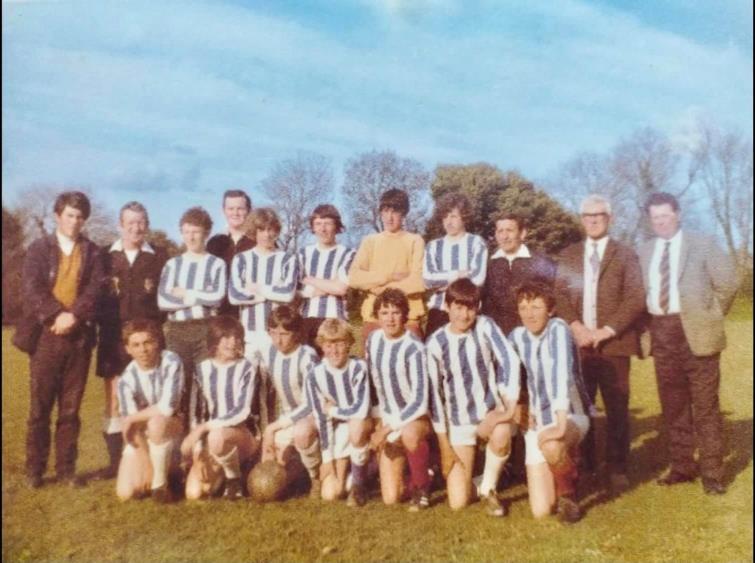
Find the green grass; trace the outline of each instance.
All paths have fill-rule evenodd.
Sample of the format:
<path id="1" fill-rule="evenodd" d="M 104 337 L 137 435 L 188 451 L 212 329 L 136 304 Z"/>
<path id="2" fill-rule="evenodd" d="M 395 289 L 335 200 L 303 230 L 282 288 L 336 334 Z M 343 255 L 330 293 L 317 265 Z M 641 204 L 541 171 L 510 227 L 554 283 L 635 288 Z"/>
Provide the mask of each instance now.
<path id="1" fill-rule="evenodd" d="M 3 561 L 494 561 L 752 561 L 753 472 L 752 467 L 752 307 L 739 302 L 728 324 L 729 346 L 722 359 L 721 399 L 728 442 L 727 478 L 730 482 L 728 495 L 714 499 L 703 494 L 699 482 L 663 490 L 652 482 L 665 464 L 655 383 L 651 361 L 636 361 L 632 373 L 632 489 L 619 499 L 609 499 L 594 490 L 585 497 L 586 517 L 579 524 L 565 528 L 553 519 L 534 521 L 529 513 L 525 486 L 519 485 L 502 493 L 511 501 L 511 515 L 502 521 L 486 518 L 478 505 L 454 514 L 441 502 L 422 514 L 408 514 L 404 507 L 386 508 L 375 498 L 361 511 L 299 498 L 271 506 L 217 501 L 156 506 L 149 501 L 117 502 L 113 482 L 91 483 L 86 489 L 75 491 L 52 483 L 35 492 L 23 487 L 25 421 L 28 410 L 28 359 L 10 346 L 10 330 L 3 330 L 2 436 L 3 440 Z M 107 459 L 100 433 L 102 400 L 101 381 L 91 376 L 82 409 L 79 470 L 86 473 L 103 465 Z"/>

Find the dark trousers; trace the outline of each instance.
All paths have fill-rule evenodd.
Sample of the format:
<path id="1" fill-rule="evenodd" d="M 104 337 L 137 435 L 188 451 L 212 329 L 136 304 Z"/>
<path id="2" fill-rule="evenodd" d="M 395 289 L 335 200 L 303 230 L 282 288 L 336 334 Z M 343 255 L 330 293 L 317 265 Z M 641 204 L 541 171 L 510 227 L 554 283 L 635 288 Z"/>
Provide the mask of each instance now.
<path id="1" fill-rule="evenodd" d="M 444 327 L 449 321 L 449 317 L 447 312 L 439 309 L 429 309 L 425 332 L 427 340 L 437 329 Z"/>
<path id="2" fill-rule="evenodd" d="M 626 473 L 630 446 L 629 413 L 628 409 L 630 392 L 629 385 L 630 357 L 621 356 L 608 356 L 589 350 L 582 350 L 582 368 L 585 385 L 590 400 L 594 405 L 598 390 L 600 390 L 606 413 L 606 461 L 611 472 L 616 473 Z M 590 429 L 581 446 L 586 466 L 593 469 L 597 468 L 597 462 L 594 424 L 590 424 Z"/>
<path id="3" fill-rule="evenodd" d="M 54 405 L 57 400 L 58 410 L 55 434 L 55 469 L 58 476 L 67 476 L 74 473 L 78 451 L 77 445 L 80 428 L 79 410 L 86 384 L 92 349 L 91 339 L 84 329 L 67 336 L 55 336 L 46 327 L 41 334 L 37 348 L 30 361 L 30 407 L 27 425 L 26 456 L 26 470 L 28 475 L 43 475 L 47 466 L 51 441 L 50 420 Z"/>
<path id="4" fill-rule="evenodd" d="M 187 429 L 189 425 L 189 406 L 196 366 L 202 361 L 208 357 L 207 344 L 208 322 L 207 318 L 183 321 L 169 321 L 164 324 L 163 329 L 165 339 L 166 349 L 176 353 L 181 359 L 184 371 L 184 390 L 181 403 L 181 417 Z"/>
<path id="5" fill-rule="evenodd" d="M 695 438 L 699 449 L 700 474 L 704 477 L 720 480 L 723 476 L 723 432 L 719 404 L 719 385 L 720 381 L 719 354 L 707 356 L 694 356 L 684 335 L 680 315 L 654 316 L 650 326 L 653 352 L 658 389 L 667 435 L 669 452 L 672 470 L 688 475 L 695 475 L 697 468 L 694 460 Z"/>

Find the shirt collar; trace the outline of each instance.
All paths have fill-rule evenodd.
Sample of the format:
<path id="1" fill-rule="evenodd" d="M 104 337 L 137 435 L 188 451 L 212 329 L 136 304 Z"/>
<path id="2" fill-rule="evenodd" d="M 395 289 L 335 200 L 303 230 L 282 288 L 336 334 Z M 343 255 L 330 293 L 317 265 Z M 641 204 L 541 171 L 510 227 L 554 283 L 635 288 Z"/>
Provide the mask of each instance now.
<path id="1" fill-rule="evenodd" d="M 670 242 L 674 246 L 680 243 L 682 238 L 682 230 L 680 227 L 674 236 L 669 239 L 664 239 L 660 237 L 656 237 L 657 243 L 661 245 L 666 242 Z"/>
<path id="2" fill-rule="evenodd" d="M 118 239 L 111 245 L 109 251 L 112 252 L 117 251 L 121 252 L 125 252 L 123 245 L 122 239 Z M 153 248 L 147 241 L 144 241 L 140 249 L 141 252 L 148 252 L 154 254 L 155 252 Z"/>
<path id="3" fill-rule="evenodd" d="M 518 258 L 531 258 L 531 254 L 528 248 L 525 244 L 521 244 L 517 251 L 514 255 L 508 255 L 500 248 L 492 255 L 491 259 L 500 258 L 504 257 L 510 260 Z"/>
<path id="4" fill-rule="evenodd" d="M 76 244 L 76 240 L 70 238 L 56 230 L 55 233 L 58 244 L 61 248 L 66 248 L 70 249 Z"/>
<path id="5" fill-rule="evenodd" d="M 585 240 L 585 246 L 586 254 L 589 255 L 593 252 L 593 244 L 597 243 L 598 251 L 601 258 L 604 253 L 609 239 L 609 235 L 605 235 L 605 236 L 599 239 L 595 240 L 588 237 Z"/>

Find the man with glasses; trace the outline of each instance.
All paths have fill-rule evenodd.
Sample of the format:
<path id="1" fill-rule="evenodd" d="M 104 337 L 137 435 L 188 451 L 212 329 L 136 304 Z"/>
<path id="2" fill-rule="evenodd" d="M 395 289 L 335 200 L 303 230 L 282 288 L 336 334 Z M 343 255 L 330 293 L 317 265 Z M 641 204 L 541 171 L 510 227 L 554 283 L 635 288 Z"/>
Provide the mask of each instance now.
<path id="1" fill-rule="evenodd" d="M 600 195 L 590 195 L 581 204 L 581 220 L 586 236 L 585 241 L 567 247 L 559 256 L 556 282 L 557 314 L 569 324 L 580 351 L 584 379 L 591 402 L 595 400 L 597 389 L 601 391 L 607 419 L 606 444 L 610 488 L 615 495 L 628 489 L 627 466 L 630 443 L 628 406 L 630 357 L 639 354 L 639 339 L 635 324 L 644 310 L 644 295 L 640 265 L 636 253 L 630 248 L 610 238 L 608 233 L 612 218 L 610 202 Z M 584 466 L 589 472 L 597 470 L 593 424 L 583 444 Z"/>

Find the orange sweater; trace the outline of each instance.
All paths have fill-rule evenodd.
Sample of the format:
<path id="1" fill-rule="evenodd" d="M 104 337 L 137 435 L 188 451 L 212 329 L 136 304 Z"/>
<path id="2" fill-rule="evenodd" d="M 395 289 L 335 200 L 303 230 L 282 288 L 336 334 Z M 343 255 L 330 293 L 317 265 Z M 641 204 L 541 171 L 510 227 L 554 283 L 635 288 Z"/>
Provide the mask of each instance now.
<path id="1" fill-rule="evenodd" d="M 361 309 L 362 318 L 366 322 L 372 322 L 377 320 L 372 313 L 373 304 L 377 294 L 375 290 L 394 288 L 402 290 L 409 297 L 409 321 L 417 321 L 424 316 L 426 310 L 423 298 L 423 293 L 425 289 L 422 277 L 422 271 L 425 241 L 418 234 L 401 231 L 397 233 L 383 232 L 369 235 L 363 239 L 349 272 L 349 285 L 354 288 L 368 292 Z M 400 281 L 389 281 L 393 273 L 409 273 L 408 277 Z"/>
<path id="2" fill-rule="evenodd" d="M 81 261 L 81 249 L 79 244 L 76 244 L 71 254 L 67 256 L 61 251 L 59 255 L 58 269 L 55 282 L 52 291 L 54 297 L 68 310 L 72 307 L 77 297 L 78 291 L 78 277 L 79 271 L 82 266 Z"/>

